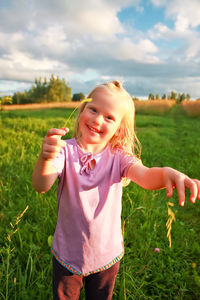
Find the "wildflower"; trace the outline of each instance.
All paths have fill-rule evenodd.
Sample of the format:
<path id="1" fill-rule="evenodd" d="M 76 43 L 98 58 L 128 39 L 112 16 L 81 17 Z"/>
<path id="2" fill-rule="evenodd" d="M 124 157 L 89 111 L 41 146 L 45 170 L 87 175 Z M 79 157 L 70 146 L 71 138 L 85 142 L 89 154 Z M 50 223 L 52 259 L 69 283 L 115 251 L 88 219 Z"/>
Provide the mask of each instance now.
<path id="1" fill-rule="evenodd" d="M 192 262 L 192 268 L 195 269 L 197 265 L 195 262 Z"/>
<path id="2" fill-rule="evenodd" d="M 172 222 L 176 220 L 175 217 L 175 215 L 173 211 L 172 210 L 169 206 L 173 207 L 174 205 L 173 203 L 169 202 L 167 203 L 168 209 L 168 219 L 166 223 L 166 227 L 168 231 L 167 232 L 167 237 L 169 240 L 169 246 L 171 249 L 171 234 L 172 226 Z"/>
<path id="3" fill-rule="evenodd" d="M 159 248 L 155 248 L 154 250 L 157 254 L 158 252 L 159 254 L 160 250 Z"/>
<path id="4" fill-rule="evenodd" d="M 22 213 L 18 216 L 15 224 L 16 225 L 20 222 L 23 216 L 29 208 L 29 206 L 26 206 L 26 207 Z M 11 224 L 12 224 L 12 223 L 11 222 Z M 12 228 L 12 225 L 11 226 Z"/>

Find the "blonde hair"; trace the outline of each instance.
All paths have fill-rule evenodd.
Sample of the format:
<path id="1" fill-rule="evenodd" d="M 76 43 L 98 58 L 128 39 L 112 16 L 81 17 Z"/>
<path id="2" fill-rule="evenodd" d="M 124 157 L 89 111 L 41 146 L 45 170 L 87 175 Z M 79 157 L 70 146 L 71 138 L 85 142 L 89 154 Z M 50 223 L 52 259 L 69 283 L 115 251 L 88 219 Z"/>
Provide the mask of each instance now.
<path id="1" fill-rule="evenodd" d="M 99 85 L 96 87 L 89 93 L 88 98 L 92 98 L 92 97 L 96 90 L 102 88 L 106 88 L 108 92 L 112 94 L 114 93 L 124 101 L 125 108 L 125 113 L 121 121 L 117 134 L 112 137 L 109 142 L 110 145 L 113 150 L 117 149 L 121 149 L 127 153 L 127 154 L 136 156 L 140 157 L 141 151 L 141 146 L 139 141 L 135 133 L 135 108 L 133 100 L 129 93 L 124 89 L 120 81 L 115 80 L 117 81 L 113 81 Z M 75 124 L 74 133 L 74 138 L 79 138 L 81 135 L 79 128 L 79 121 L 80 115 L 83 111 L 88 102 L 85 102 L 80 105 L 77 116 Z"/>

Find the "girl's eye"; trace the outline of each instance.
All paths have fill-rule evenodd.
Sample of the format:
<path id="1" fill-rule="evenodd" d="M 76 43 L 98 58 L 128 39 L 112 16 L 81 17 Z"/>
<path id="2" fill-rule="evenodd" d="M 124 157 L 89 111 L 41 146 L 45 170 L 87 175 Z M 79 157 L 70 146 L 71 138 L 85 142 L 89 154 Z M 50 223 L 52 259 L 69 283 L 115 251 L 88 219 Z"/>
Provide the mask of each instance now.
<path id="1" fill-rule="evenodd" d="M 95 108 L 91 107 L 91 109 L 90 107 L 91 111 L 96 113 L 97 111 Z"/>
<path id="2" fill-rule="evenodd" d="M 108 121 L 109 120 L 113 120 L 112 121 L 114 120 L 112 116 L 107 116 Z"/>

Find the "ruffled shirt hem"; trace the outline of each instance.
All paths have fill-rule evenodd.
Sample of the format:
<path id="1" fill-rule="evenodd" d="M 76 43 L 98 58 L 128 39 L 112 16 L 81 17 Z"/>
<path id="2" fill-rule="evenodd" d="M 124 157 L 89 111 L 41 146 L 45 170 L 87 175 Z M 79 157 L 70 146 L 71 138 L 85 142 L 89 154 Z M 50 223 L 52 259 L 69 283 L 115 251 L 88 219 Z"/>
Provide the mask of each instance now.
<path id="1" fill-rule="evenodd" d="M 110 268 L 116 263 L 121 260 L 124 255 L 124 251 L 118 256 L 115 258 L 110 262 L 106 265 L 97 269 L 96 270 L 85 273 L 81 273 L 81 272 L 77 270 L 69 264 L 61 259 L 56 253 L 54 249 L 52 247 L 51 251 L 53 255 L 60 264 L 67 269 L 72 273 L 81 276 L 87 276 L 96 273 L 106 270 Z"/>

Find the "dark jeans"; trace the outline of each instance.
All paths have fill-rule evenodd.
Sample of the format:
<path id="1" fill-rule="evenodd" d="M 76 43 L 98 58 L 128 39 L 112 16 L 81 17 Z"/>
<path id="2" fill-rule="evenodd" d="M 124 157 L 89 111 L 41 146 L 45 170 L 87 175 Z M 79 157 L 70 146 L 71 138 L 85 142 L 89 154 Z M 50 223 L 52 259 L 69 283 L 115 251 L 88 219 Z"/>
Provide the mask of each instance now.
<path id="1" fill-rule="evenodd" d="M 118 262 L 108 269 L 97 273 L 86 276 L 75 275 L 69 271 L 64 267 L 53 257 L 53 294 L 54 300 L 79 300 L 80 292 L 83 287 L 83 283 L 85 286 L 85 290 L 86 300 L 111 300 L 115 283 L 115 281 L 119 268 L 120 262 Z"/>

